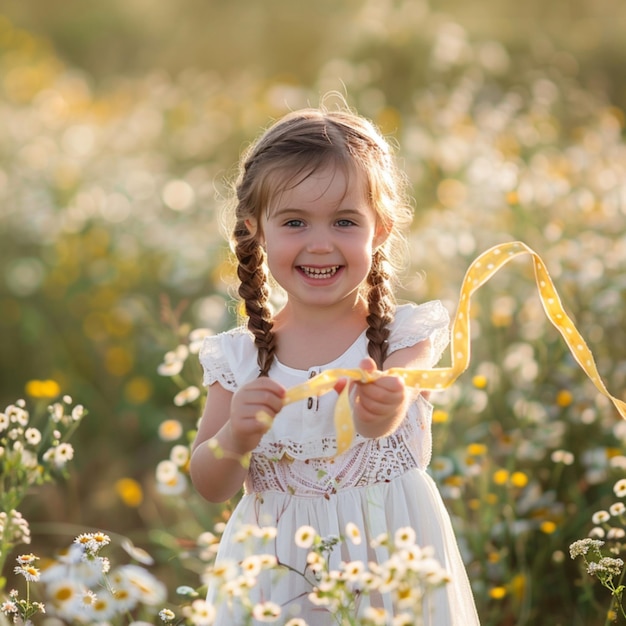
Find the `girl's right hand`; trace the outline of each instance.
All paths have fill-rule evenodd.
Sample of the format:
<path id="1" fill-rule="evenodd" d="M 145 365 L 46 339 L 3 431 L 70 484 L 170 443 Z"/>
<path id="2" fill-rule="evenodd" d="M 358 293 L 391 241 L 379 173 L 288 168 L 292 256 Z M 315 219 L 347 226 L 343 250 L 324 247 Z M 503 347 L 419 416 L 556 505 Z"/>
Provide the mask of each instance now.
<path id="1" fill-rule="evenodd" d="M 241 387 L 233 394 L 231 406 L 229 425 L 230 437 L 233 449 L 231 451 L 240 454 L 244 454 L 254 449 L 258 444 L 263 435 L 269 430 L 271 423 L 269 423 L 282 408 L 286 391 L 284 387 L 275 381 L 267 377 L 260 377 Z"/>

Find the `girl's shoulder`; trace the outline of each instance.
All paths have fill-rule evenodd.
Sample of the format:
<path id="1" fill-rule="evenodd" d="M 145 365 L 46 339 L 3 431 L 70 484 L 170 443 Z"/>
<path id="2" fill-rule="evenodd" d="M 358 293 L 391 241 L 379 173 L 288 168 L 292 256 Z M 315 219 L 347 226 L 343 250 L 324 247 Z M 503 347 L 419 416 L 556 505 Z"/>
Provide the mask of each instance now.
<path id="1" fill-rule="evenodd" d="M 257 351 L 254 342 L 254 337 L 245 326 L 239 326 L 230 330 L 214 335 L 209 335 L 204 338 L 199 351 L 199 359 L 204 371 L 203 384 L 208 385 L 218 382 L 227 389 L 235 391 L 239 385 L 258 376 Z"/>
<path id="2" fill-rule="evenodd" d="M 418 304 L 410 302 L 399 304 L 396 308 L 394 319 L 389 328 L 393 332 L 401 332 L 409 329 L 420 328 L 431 329 L 449 325 L 450 321 L 450 315 L 440 300 L 433 300 Z"/>
<path id="3" fill-rule="evenodd" d="M 389 346 L 389 354 L 402 348 L 410 347 L 422 341 L 429 340 L 431 345 L 431 353 L 435 362 L 439 360 L 443 351 L 450 341 L 450 315 L 440 300 L 432 300 L 421 304 L 405 303 L 397 306 L 394 319 L 390 325 Z"/>

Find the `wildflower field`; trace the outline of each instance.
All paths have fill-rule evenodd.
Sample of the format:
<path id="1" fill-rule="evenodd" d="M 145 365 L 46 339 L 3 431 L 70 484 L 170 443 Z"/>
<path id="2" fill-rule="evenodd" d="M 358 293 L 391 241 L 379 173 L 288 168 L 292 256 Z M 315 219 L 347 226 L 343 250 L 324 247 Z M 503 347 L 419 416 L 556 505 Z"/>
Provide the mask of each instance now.
<path id="1" fill-rule="evenodd" d="M 203 602 L 203 587 L 212 576 L 223 581 L 225 595 L 243 595 L 261 569 L 280 569 L 270 557 L 218 571 L 211 566 L 220 531 L 232 505 L 208 505 L 192 492 L 187 472 L 189 449 L 204 398 L 197 352 L 202 336 L 230 328 L 237 320 L 234 270 L 223 235 L 222 216 L 239 153 L 270 121 L 290 109 L 319 104 L 321 95 L 334 90 L 392 137 L 414 189 L 415 219 L 400 300 L 440 299 L 454 316 L 465 271 L 478 254 L 497 244 L 522 240 L 542 257 L 568 313 L 594 355 L 602 379 L 612 394 L 626 401 L 626 92 L 624 77 L 626 11 L 619 0 L 540 3 L 391 0 L 176 2 L 114 1 L 105 6 L 71 0 L 48 4 L 27 0 L 0 7 L 0 623 L 67 624 L 212 624 L 212 608 Z M 622 600 L 626 538 L 626 423 L 582 371 L 542 308 L 529 258 L 513 260 L 473 296 L 471 312 L 472 355 L 469 368 L 450 389 L 434 394 L 434 454 L 430 468 L 451 513 L 484 626 L 599 626 L 626 623 Z M 319 537 L 306 527 L 293 540 L 311 551 L 310 567 L 320 583 L 314 592 L 337 624 L 414 624 L 422 593 L 446 580 L 425 546 L 414 546 L 409 531 L 381 539 L 394 554 L 388 572 L 348 563 L 341 572 L 327 571 L 325 558 L 338 542 L 361 540 L 355 527 L 336 538 Z M 351 609 L 355 594 L 381 588 L 383 579 L 397 596 L 400 616 L 394 621 L 373 613 L 357 621 Z M 269 602 L 249 607 L 252 621 L 303 626 Z M 242 530 L 241 540 L 272 541 L 272 528 Z"/>

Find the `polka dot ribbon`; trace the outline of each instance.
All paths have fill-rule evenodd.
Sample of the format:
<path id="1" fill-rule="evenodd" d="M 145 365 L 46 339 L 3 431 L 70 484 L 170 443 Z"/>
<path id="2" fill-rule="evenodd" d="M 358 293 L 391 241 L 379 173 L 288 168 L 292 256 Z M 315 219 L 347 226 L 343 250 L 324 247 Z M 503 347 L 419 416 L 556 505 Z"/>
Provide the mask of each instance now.
<path id="1" fill-rule="evenodd" d="M 511 242 L 496 246 L 482 253 L 468 268 L 461 287 L 459 305 L 452 325 L 451 342 L 451 366 L 426 370 L 399 368 L 392 368 L 384 372 L 366 372 L 360 369 L 338 369 L 326 370 L 310 380 L 287 391 L 285 405 L 315 395 L 322 395 L 333 389 L 337 382 L 344 378 L 362 382 L 370 382 L 382 376 L 393 375 L 401 377 L 407 386 L 434 391 L 447 388 L 467 369 L 470 359 L 470 311 L 471 295 L 512 259 L 523 254 L 530 254 L 534 265 L 535 278 L 540 298 L 547 317 L 562 335 L 573 356 L 601 394 L 610 399 L 621 416 L 626 420 L 626 402 L 610 395 L 600 377 L 592 353 L 572 321 L 565 312 L 551 278 L 541 258 L 523 242 Z M 349 398 L 349 384 L 342 391 L 337 402 L 334 415 L 337 443 L 337 456 L 349 448 L 354 435 L 354 428 Z"/>

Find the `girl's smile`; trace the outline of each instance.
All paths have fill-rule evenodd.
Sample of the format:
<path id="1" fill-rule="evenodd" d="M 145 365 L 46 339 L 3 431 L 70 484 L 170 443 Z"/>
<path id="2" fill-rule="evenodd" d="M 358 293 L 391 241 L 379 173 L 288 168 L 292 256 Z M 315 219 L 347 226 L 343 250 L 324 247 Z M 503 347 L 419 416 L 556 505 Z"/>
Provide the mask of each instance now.
<path id="1" fill-rule="evenodd" d="M 327 267 L 314 267 L 300 266 L 298 269 L 301 271 L 309 278 L 316 280 L 328 279 L 334 277 L 341 268 L 342 267 L 338 265 Z"/>

